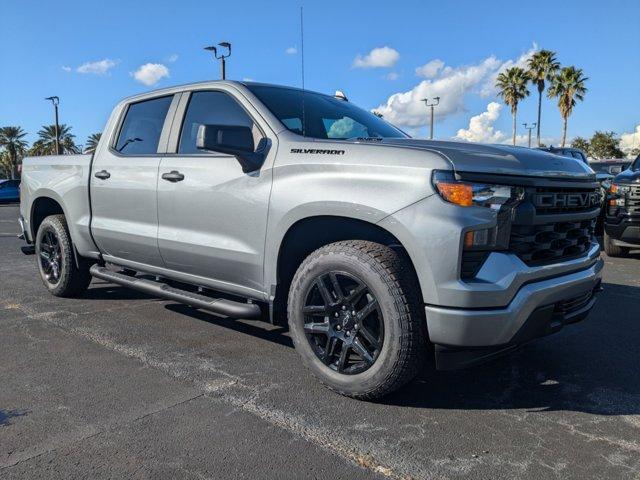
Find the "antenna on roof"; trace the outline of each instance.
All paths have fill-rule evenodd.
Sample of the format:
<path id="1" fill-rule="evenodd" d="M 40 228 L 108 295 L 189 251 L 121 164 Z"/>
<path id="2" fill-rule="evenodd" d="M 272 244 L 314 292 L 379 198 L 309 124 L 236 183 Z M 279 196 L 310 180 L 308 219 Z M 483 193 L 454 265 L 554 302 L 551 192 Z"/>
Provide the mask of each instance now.
<path id="1" fill-rule="evenodd" d="M 303 5 L 300 8 L 300 25 L 301 47 L 301 70 L 302 92 L 302 135 L 306 137 L 306 124 L 305 101 L 305 80 L 304 57 L 304 39 L 303 16 Z"/>

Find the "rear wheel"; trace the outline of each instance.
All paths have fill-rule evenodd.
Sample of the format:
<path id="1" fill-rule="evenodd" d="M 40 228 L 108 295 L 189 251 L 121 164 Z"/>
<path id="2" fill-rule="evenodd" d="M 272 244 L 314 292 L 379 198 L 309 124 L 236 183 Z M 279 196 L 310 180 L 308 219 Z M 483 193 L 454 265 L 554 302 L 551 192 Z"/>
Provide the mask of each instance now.
<path id="1" fill-rule="evenodd" d="M 412 269 L 406 260 L 389 247 L 367 241 L 345 241 L 328 245 L 313 252 L 300 266 L 294 277 L 289 295 L 288 308 L 290 330 L 295 345 L 306 365 L 320 381 L 339 393 L 356 398 L 371 399 L 382 397 L 413 379 L 423 364 L 426 352 L 424 315 Z"/>
<path id="2" fill-rule="evenodd" d="M 604 249 L 606 254 L 611 257 L 617 257 L 627 255 L 629 251 L 629 247 L 623 247 L 615 245 L 609 235 L 608 235 L 605 230 L 604 235 Z"/>
<path id="3" fill-rule="evenodd" d="M 89 272 L 89 266 L 84 264 L 78 267 L 74 259 L 73 247 L 64 215 L 53 215 L 45 218 L 40 225 L 36 236 L 35 247 L 40 275 L 45 286 L 51 294 L 61 297 L 72 297 L 83 293 L 87 288 L 91 280 L 91 276 Z"/>

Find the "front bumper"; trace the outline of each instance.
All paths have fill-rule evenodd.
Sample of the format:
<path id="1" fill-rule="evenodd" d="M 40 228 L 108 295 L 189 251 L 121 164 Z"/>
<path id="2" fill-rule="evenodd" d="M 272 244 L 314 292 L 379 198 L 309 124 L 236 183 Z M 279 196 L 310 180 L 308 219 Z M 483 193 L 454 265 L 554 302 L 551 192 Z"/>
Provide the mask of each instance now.
<path id="1" fill-rule="evenodd" d="M 640 247 L 640 217 L 636 216 L 626 216 L 621 219 L 618 217 L 606 217 L 604 227 L 606 232 L 616 246 Z"/>
<path id="2" fill-rule="evenodd" d="M 565 324 L 583 320 L 595 303 L 595 295 L 600 289 L 603 262 L 600 258 L 589 268 L 561 276 L 526 284 L 517 293 L 509 305 L 503 308 L 487 308 L 467 309 L 451 308 L 428 305 L 425 308 L 430 340 L 436 345 L 436 361 L 439 369 L 459 368 L 477 363 L 495 355 L 514 348 L 534 338 L 558 331 Z"/>

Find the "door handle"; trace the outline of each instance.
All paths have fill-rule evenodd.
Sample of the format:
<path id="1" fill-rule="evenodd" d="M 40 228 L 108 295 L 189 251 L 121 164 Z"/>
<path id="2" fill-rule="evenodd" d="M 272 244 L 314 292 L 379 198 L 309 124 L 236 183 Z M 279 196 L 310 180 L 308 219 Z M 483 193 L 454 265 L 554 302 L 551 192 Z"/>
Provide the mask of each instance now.
<path id="1" fill-rule="evenodd" d="M 104 180 L 110 178 L 110 173 L 105 170 L 101 170 L 103 171 L 96 172 L 94 176 L 97 178 Z"/>
<path id="2" fill-rule="evenodd" d="M 185 176 L 181 173 L 175 170 L 172 171 L 167 173 L 162 174 L 162 179 L 172 182 L 176 182 L 184 180 Z"/>

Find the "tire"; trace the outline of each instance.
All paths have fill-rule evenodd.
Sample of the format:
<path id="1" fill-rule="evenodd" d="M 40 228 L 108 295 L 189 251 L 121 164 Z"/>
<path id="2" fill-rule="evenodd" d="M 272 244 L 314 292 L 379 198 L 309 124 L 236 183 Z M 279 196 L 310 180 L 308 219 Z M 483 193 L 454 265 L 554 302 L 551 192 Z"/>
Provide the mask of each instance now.
<path id="1" fill-rule="evenodd" d="M 423 367 L 427 350 L 426 324 L 417 280 L 408 260 L 399 253 L 386 246 L 367 241 L 342 241 L 327 245 L 311 253 L 299 267 L 292 281 L 288 299 L 288 313 L 290 332 L 295 346 L 307 368 L 324 384 L 340 394 L 359 399 L 372 400 L 380 398 L 411 381 Z M 340 305 L 340 297 L 350 306 L 345 310 Z M 322 295 L 321 284 L 329 289 Z M 343 350 L 348 343 L 347 355 L 343 355 Z M 336 290 L 334 281 L 340 285 Z"/>
<path id="2" fill-rule="evenodd" d="M 79 269 L 74 258 L 73 246 L 64 215 L 47 216 L 40 225 L 36 236 L 35 247 L 38 266 L 41 278 L 45 286 L 52 295 L 60 297 L 75 297 L 85 292 L 91 281 L 91 276 L 89 272 L 89 265 L 82 261 Z"/>
<path id="3" fill-rule="evenodd" d="M 611 257 L 618 257 L 627 255 L 629 251 L 629 247 L 624 247 L 618 246 L 612 243 L 610 236 L 609 236 L 605 230 L 604 235 L 604 249 L 606 254 Z"/>

